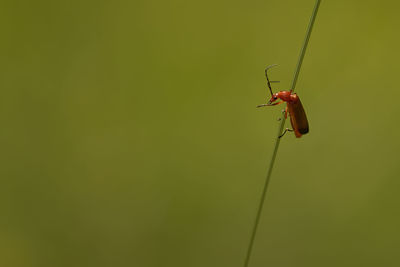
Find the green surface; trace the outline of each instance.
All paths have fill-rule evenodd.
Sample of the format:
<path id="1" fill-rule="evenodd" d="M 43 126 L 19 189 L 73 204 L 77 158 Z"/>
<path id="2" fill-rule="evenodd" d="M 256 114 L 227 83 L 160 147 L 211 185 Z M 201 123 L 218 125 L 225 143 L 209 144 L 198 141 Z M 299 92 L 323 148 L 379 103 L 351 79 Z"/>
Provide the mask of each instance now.
<path id="1" fill-rule="evenodd" d="M 1 52 L 0 77 L 1 164 L 0 169 L 0 266 L 11 267 L 117 266 L 154 267 L 242 267 L 257 206 L 274 143 L 281 107 L 254 108 L 268 98 L 264 74 L 265 66 L 276 63 L 280 66 L 270 71 L 271 79 L 282 81 L 274 85 L 275 91 L 289 88 L 314 1 L 95 1 L 89 2 L 13 1 L 5 0 L 0 7 Z M 399 3 L 368 1 L 356 4 L 348 1 L 326 1 L 322 0 L 296 89 L 306 110 L 311 132 L 298 140 L 291 132 L 282 139 L 249 267 L 376 266 L 399 266 L 400 184 L 398 106 L 399 88 Z"/>

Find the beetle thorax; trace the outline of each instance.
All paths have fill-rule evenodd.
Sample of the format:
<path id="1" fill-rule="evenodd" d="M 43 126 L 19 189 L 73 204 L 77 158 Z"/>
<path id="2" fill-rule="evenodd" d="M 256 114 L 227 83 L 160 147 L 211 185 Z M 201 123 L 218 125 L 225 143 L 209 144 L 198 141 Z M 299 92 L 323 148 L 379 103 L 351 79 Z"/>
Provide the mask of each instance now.
<path id="1" fill-rule="evenodd" d="M 289 91 L 281 91 L 277 93 L 277 95 L 281 100 L 286 101 L 286 102 L 291 101 L 291 92 Z"/>

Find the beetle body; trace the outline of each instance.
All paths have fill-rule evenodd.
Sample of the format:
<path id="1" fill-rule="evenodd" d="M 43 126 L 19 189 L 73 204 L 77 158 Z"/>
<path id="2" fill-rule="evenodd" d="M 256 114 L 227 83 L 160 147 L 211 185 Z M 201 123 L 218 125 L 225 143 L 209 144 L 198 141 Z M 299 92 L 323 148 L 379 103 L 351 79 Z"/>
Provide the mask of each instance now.
<path id="1" fill-rule="evenodd" d="M 267 79 L 267 83 L 269 90 L 271 94 L 271 98 L 266 104 L 258 105 L 258 107 L 272 106 L 280 104 L 285 102 L 287 103 L 287 107 L 285 111 L 285 118 L 287 118 L 287 113 L 289 112 L 290 119 L 293 130 L 286 129 L 280 137 L 281 137 L 288 131 L 293 131 L 296 137 L 298 138 L 305 134 L 309 132 L 309 127 L 307 117 L 305 111 L 299 98 L 296 93 L 293 93 L 293 90 L 287 91 L 281 91 L 277 93 L 272 93 L 271 83 L 279 81 L 270 81 L 267 74 L 267 70 L 277 65 L 270 65 L 265 70 L 265 75 Z M 275 102 L 280 99 L 282 101 Z"/>
<path id="2" fill-rule="evenodd" d="M 293 93 L 289 91 L 280 91 L 280 92 L 273 94 L 270 100 L 267 105 L 276 105 L 285 102 L 287 103 L 287 109 L 285 115 L 286 117 L 288 111 L 293 130 L 296 137 L 298 138 L 305 134 L 309 132 L 309 127 L 307 117 L 304 109 L 299 97 L 298 97 L 296 93 Z M 279 99 L 283 100 L 281 102 L 273 103 Z"/>

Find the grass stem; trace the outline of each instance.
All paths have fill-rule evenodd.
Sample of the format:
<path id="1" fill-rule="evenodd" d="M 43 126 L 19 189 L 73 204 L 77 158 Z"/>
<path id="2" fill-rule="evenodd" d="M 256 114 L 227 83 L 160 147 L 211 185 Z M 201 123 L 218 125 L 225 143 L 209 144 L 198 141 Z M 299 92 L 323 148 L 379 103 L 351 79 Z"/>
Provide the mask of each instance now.
<path id="1" fill-rule="evenodd" d="M 274 165 L 278 150 L 280 142 L 280 137 L 283 131 L 286 119 L 284 114 L 282 114 L 279 126 L 274 148 L 267 173 L 265 182 L 261 196 L 259 204 L 250 239 L 245 260 L 244 267 L 248 267 L 258 227 L 268 187 Z M 315 4 L 308 26 L 303 44 L 300 53 L 297 65 L 295 71 L 291 86 L 291 91 L 294 91 L 300 71 L 309 40 L 320 3 L 320 0 L 316 0 Z"/>

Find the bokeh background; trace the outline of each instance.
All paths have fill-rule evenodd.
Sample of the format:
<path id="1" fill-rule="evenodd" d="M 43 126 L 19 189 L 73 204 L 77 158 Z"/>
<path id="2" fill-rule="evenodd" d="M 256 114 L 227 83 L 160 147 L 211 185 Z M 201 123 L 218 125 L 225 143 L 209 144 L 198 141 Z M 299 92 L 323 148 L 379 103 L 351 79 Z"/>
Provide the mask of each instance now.
<path id="1" fill-rule="evenodd" d="M 10 267 L 78 266 L 193 267 L 242 266 L 276 134 L 281 107 L 255 109 L 268 98 L 264 74 L 265 65 L 280 64 L 271 73 L 271 79 L 281 81 L 274 90 L 283 90 L 289 88 L 314 1 L 277 0 L 231 1 L 138 0 L 130 1 L 37 1 L 4 0 L 0 9 L 1 48 L 0 81 L 1 158 L 0 169 L 0 265 Z M 400 21 L 398 1 L 322 1 L 296 89 L 305 107 L 310 123 L 310 133 L 299 139 L 289 134 L 282 140 L 264 208 L 250 266 L 399 266 L 400 229 L 399 98 Z"/>

